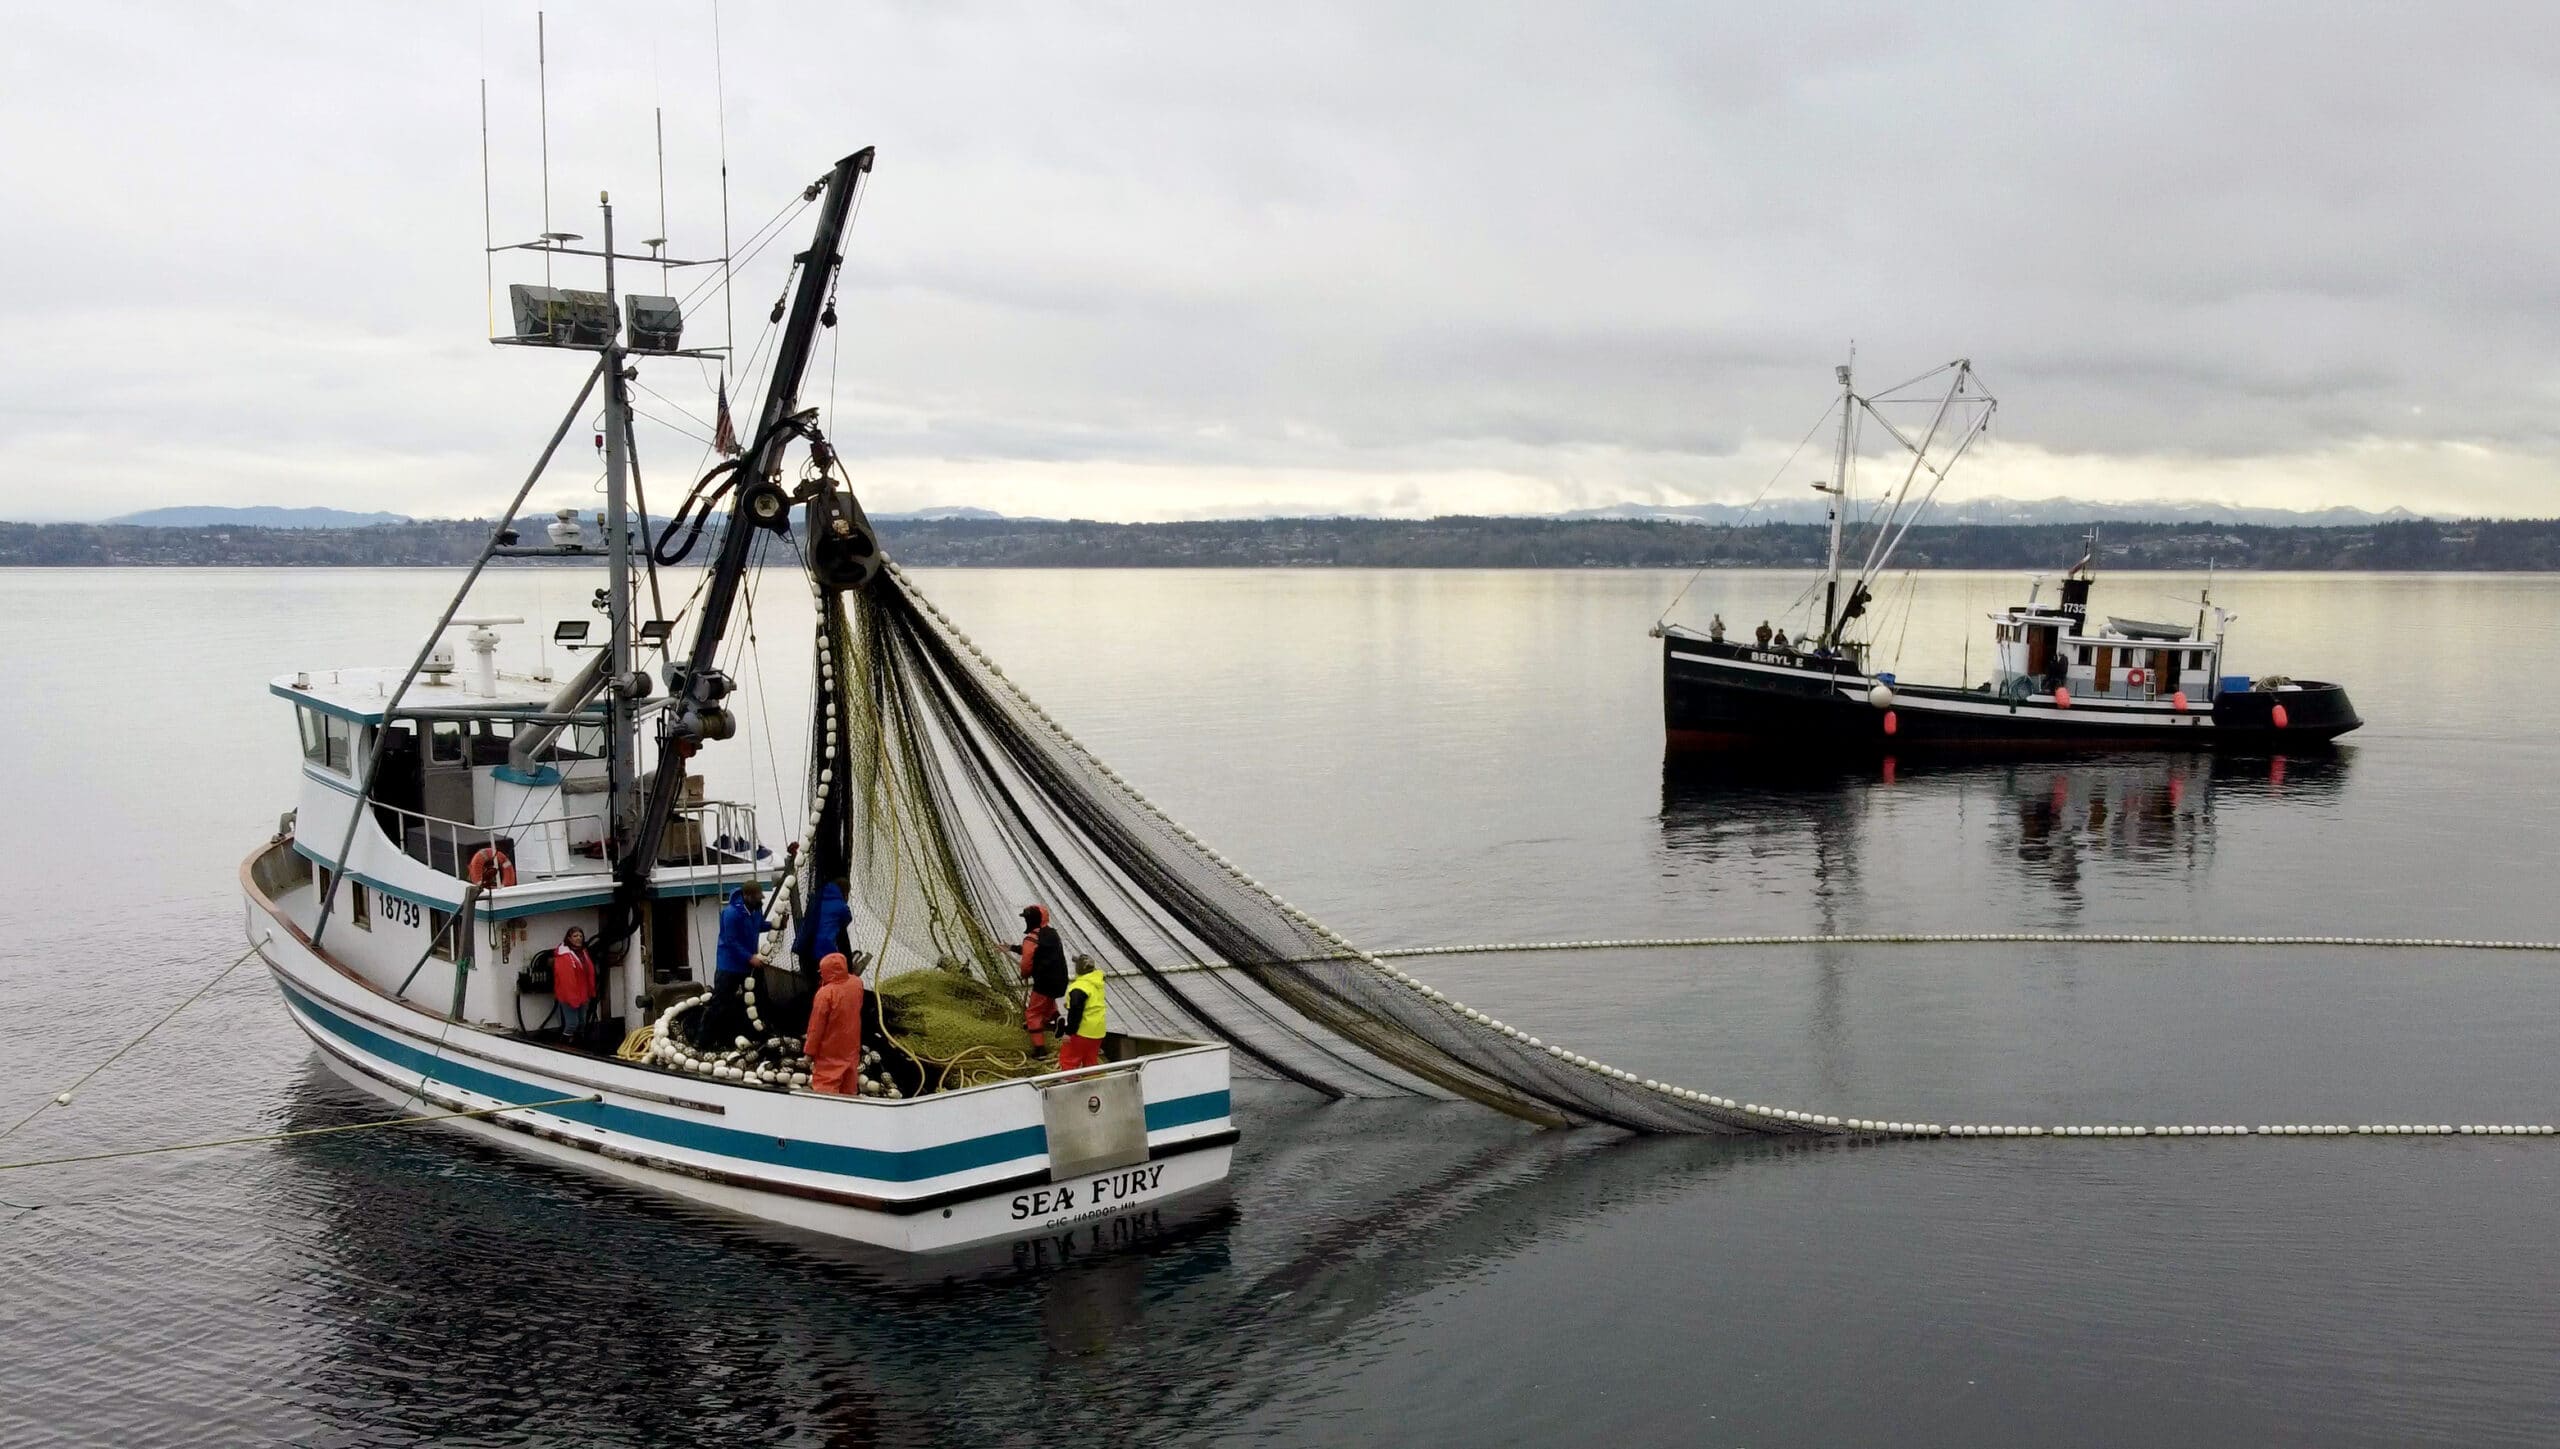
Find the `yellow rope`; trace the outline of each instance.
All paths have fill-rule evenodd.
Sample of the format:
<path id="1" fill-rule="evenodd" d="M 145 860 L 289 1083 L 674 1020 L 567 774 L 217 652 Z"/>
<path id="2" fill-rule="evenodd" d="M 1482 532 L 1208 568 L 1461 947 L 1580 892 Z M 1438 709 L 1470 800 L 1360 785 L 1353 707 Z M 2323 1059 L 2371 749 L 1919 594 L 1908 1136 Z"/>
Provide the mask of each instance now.
<path id="1" fill-rule="evenodd" d="M 91 1162 L 230 1146 L 293 1140 L 379 1128 L 398 1127 L 441 1121 L 492 1116 L 501 1113 L 601 1101 L 599 1093 L 525 1103 L 394 1118 L 266 1134 L 32 1160 L 0 1164 L 0 1171 Z"/>
<path id="2" fill-rule="evenodd" d="M 262 942 L 249 947 L 197 990 L 62 1091 L 43 1102 L 0 1134 L 0 1140 L 12 1135 L 50 1107 L 69 1105 L 75 1093 L 90 1080 L 184 1010 L 257 953 Z"/>
<path id="3" fill-rule="evenodd" d="M 656 1033 L 656 1024 L 644 1024 L 627 1034 L 615 1053 L 616 1059 L 634 1062 L 645 1062 Z"/>

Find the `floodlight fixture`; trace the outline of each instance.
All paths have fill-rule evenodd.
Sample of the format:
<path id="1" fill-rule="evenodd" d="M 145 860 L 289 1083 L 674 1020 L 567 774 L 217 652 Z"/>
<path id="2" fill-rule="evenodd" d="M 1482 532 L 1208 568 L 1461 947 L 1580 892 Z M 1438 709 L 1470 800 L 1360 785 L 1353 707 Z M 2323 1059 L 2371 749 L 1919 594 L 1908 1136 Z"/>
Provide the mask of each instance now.
<path id="1" fill-rule="evenodd" d="M 610 343 L 617 327 L 609 297 L 604 293 L 511 283 L 509 291 L 517 341 L 558 346 L 599 347 Z"/>
<path id="2" fill-rule="evenodd" d="M 681 344 L 682 318 L 678 300 L 669 297 L 634 294 L 625 297 L 628 346 L 635 352 L 674 352 Z"/>

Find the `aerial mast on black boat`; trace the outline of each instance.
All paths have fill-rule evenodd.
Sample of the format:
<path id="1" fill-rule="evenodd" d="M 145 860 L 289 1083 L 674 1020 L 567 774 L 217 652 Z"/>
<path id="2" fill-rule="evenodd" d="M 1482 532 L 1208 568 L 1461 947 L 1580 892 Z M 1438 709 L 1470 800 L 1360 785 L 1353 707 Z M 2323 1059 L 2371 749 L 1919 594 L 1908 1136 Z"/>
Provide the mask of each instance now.
<path id="1" fill-rule="evenodd" d="M 1741 748 L 1844 754 L 1945 748 L 2229 747 L 2329 740 L 2361 725 L 2341 687 L 2277 675 L 2258 680 L 2224 672 L 2222 626 L 2230 616 L 2201 599 L 2195 628 L 2115 617 L 2099 622 L 2088 609 L 2097 551 L 2095 528 L 2053 602 L 2040 599 L 2042 575 L 2024 604 L 1994 616 L 1993 678 L 1982 684 L 1922 685 L 1876 669 L 1870 645 L 1848 634 L 1873 597 L 1872 587 L 1959 460 L 1986 434 L 1997 405 L 1961 357 L 1879 394 L 1857 393 L 1849 366 L 1836 367 L 1842 417 L 1831 483 L 1813 485 L 1832 499 L 1818 631 L 1807 622 L 1802 647 L 1747 645 L 1662 622 L 1666 747 L 1673 752 Z M 1904 478 L 1877 501 L 1866 559 L 1843 591 L 1846 491 L 1861 413 L 1908 453 Z M 1919 387 L 1947 378 L 1927 429 L 1906 433 L 1878 404 L 1924 401 Z"/>

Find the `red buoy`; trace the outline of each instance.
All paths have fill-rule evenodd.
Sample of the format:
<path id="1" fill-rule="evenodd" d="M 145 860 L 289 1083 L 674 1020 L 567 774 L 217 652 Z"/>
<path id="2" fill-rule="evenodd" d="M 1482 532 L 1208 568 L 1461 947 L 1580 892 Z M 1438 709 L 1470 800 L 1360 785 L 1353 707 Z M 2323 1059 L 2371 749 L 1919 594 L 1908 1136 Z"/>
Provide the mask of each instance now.
<path id="1" fill-rule="evenodd" d="M 2069 709 L 2071 702 L 2070 694 L 2067 687 L 2057 686 L 2053 692 L 2055 707 Z"/>
<path id="2" fill-rule="evenodd" d="M 2172 701 L 2176 710 L 2183 712 L 2188 709 L 2188 697 L 2182 689 L 2173 693 Z"/>
<path id="3" fill-rule="evenodd" d="M 2273 706 L 2271 718 L 2275 728 L 2282 729 L 2287 727 L 2289 723 L 2288 712 L 2283 704 L 2279 703 Z"/>
<path id="4" fill-rule="evenodd" d="M 1886 736 L 1891 737 L 1898 734 L 1898 711 L 1889 710 L 1884 713 L 1883 720 L 1883 730 Z"/>

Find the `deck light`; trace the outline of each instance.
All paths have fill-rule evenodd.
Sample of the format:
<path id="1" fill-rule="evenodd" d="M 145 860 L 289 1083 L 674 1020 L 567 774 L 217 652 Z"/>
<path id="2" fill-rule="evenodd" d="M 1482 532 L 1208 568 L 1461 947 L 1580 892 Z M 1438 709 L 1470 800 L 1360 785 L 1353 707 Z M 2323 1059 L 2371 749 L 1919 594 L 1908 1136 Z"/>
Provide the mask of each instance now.
<path id="1" fill-rule="evenodd" d="M 600 292 L 561 289 L 525 284 L 511 284 L 509 291 L 517 341 L 558 346 L 595 347 L 610 342 L 617 328 L 609 297 Z"/>
<path id="2" fill-rule="evenodd" d="M 627 336 L 630 348 L 638 352 L 673 352 L 681 345 L 682 317 L 678 301 L 672 297 L 636 295 L 626 297 Z"/>
<path id="3" fill-rule="evenodd" d="M 556 623 L 553 638 L 554 643 L 568 649 L 582 648 L 590 631 L 591 621 L 580 619 L 562 619 Z"/>

